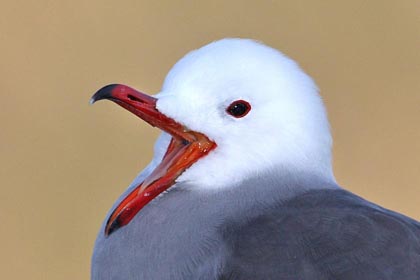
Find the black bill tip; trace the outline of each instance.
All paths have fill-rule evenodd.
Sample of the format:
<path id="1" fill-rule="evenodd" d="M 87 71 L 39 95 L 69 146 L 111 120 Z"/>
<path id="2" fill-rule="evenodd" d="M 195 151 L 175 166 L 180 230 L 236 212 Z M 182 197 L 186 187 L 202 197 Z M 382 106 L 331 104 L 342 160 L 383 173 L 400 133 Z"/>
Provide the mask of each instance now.
<path id="1" fill-rule="evenodd" d="M 109 221 L 108 219 L 107 225 L 105 229 L 105 236 L 107 237 L 117 230 L 122 226 L 120 222 L 118 217 L 111 223 L 113 224 L 108 225 Z"/>
<path id="2" fill-rule="evenodd" d="M 114 89 L 119 85 L 117 84 L 111 84 L 106 86 L 105 86 L 98 90 L 91 98 L 89 103 L 92 104 L 93 104 L 97 101 L 105 99 L 110 99 L 113 97 L 112 93 Z"/>

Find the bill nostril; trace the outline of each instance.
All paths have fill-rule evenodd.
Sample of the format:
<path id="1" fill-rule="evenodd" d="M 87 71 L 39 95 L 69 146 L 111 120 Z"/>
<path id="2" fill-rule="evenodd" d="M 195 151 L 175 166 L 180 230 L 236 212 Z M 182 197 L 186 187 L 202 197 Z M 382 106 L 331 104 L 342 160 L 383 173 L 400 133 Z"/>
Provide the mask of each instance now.
<path id="1" fill-rule="evenodd" d="M 133 95 L 129 94 L 128 93 L 127 98 L 133 101 L 140 102 L 140 103 L 144 103 L 144 101 Z"/>

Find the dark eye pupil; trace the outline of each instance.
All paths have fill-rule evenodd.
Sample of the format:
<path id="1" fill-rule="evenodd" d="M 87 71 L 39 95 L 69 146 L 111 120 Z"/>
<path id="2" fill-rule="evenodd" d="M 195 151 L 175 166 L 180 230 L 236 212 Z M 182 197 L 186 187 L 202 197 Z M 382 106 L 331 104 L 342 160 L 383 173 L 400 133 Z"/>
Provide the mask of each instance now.
<path id="1" fill-rule="evenodd" d="M 245 104 L 239 103 L 234 105 L 230 108 L 229 112 L 230 111 L 232 115 L 239 116 L 243 114 L 247 109 L 247 106 Z"/>
<path id="2" fill-rule="evenodd" d="M 245 116 L 250 110 L 250 106 L 248 102 L 241 100 L 240 101 L 236 101 L 231 104 L 227 109 L 227 112 L 231 115 L 238 118 L 241 117 Z"/>

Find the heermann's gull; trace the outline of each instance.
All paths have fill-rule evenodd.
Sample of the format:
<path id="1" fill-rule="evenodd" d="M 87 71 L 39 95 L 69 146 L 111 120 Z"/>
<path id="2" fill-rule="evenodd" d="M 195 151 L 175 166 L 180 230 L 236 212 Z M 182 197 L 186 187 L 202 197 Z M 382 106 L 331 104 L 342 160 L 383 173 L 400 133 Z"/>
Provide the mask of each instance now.
<path id="1" fill-rule="evenodd" d="M 113 206 L 98 235 L 92 259 L 92 279 L 346 279 L 420 279 L 420 224 L 409 218 L 371 203 L 339 187 L 334 178 L 331 165 L 331 139 L 327 117 L 315 83 L 293 61 L 276 50 L 251 40 L 237 39 L 225 39 L 210 44 L 188 54 L 175 65 L 169 73 L 159 94 L 152 98 L 124 85 L 111 85 L 101 89 L 93 96 L 92 101 L 107 99 L 115 102 L 165 132 L 155 146 L 155 158 Z"/>

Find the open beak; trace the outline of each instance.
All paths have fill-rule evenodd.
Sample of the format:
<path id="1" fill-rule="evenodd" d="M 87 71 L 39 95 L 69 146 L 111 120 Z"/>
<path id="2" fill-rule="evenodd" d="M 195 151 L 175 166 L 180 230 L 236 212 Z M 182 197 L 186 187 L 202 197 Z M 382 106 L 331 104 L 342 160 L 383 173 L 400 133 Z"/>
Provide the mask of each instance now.
<path id="1" fill-rule="evenodd" d="M 127 196 L 123 200 L 115 209 L 110 216 L 105 227 L 105 235 L 108 236 L 115 231 L 123 226 L 127 225 L 136 214 L 149 202 L 161 193 L 173 185 L 178 177 L 195 162 L 206 155 L 216 147 L 216 143 L 208 139 L 208 137 L 201 133 L 189 130 L 179 123 L 159 112 L 156 108 L 157 99 L 142 93 L 127 86 L 116 84 L 112 84 L 102 88 L 94 94 L 91 100 L 92 104 L 98 100 L 107 99 L 116 103 L 139 117 L 151 125 L 159 128 L 172 135 L 172 139 L 161 162 L 151 174 Z"/>

